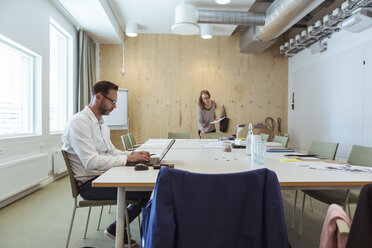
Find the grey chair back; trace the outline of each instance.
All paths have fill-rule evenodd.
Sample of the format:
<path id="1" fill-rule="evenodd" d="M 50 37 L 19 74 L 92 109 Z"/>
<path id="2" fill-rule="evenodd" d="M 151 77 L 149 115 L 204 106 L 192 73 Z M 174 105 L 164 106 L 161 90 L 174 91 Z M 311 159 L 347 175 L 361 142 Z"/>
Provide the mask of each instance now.
<path id="1" fill-rule="evenodd" d="M 222 133 L 216 132 L 214 133 L 205 133 L 202 138 L 203 139 L 218 139 L 222 137 L 223 135 Z"/>
<path id="2" fill-rule="evenodd" d="M 73 199 L 74 198 L 76 198 L 79 194 L 79 189 L 77 185 L 77 183 L 75 179 L 74 174 L 72 170 L 71 166 L 67 157 L 67 155 L 66 151 L 62 150 L 61 150 L 66 166 L 70 182 L 71 186 Z"/>
<path id="3" fill-rule="evenodd" d="M 129 133 L 129 140 L 131 144 L 132 148 L 136 145 L 136 141 L 134 136 L 133 133 Z"/>
<path id="4" fill-rule="evenodd" d="M 128 151 L 129 150 L 133 149 L 133 147 L 130 141 L 129 135 L 127 134 L 123 135 L 122 134 L 121 138 L 123 145 L 124 149 Z"/>
<path id="5" fill-rule="evenodd" d="M 267 142 L 269 138 L 269 134 L 261 133 L 260 136 L 262 141 L 263 141 Z"/>
<path id="6" fill-rule="evenodd" d="M 168 132 L 168 139 L 189 139 L 189 132 Z"/>
<path id="7" fill-rule="evenodd" d="M 324 142 L 324 141 L 313 140 L 310 148 L 308 152 L 308 155 L 315 155 L 319 157 L 325 158 L 333 160 L 335 159 L 336 154 L 339 144 L 339 143 Z"/>
<path id="8" fill-rule="evenodd" d="M 278 135 L 274 136 L 273 142 L 281 143 L 283 147 L 287 147 L 288 141 L 288 137 L 284 136 L 276 136 Z"/>
<path id="9" fill-rule="evenodd" d="M 357 165 L 364 166 L 372 167 L 372 147 L 371 147 L 355 145 L 353 146 L 348 159 L 348 163 L 353 165 Z"/>

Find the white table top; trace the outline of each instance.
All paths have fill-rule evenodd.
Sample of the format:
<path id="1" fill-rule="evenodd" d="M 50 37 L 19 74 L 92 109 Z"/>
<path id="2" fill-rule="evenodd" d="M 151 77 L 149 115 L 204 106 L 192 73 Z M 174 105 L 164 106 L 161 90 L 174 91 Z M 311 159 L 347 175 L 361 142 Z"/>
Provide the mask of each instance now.
<path id="1" fill-rule="evenodd" d="M 185 170 L 196 173 L 216 174 L 223 173 L 231 173 L 247 171 L 264 167 L 252 164 L 249 156 L 245 156 L 245 149 L 233 149 L 232 152 L 223 152 L 222 148 L 203 147 L 204 140 L 196 139 L 198 140 L 177 140 L 173 147 L 167 154 L 162 163 L 174 163 L 176 169 Z M 309 168 L 312 162 L 283 162 L 279 160 L 287 153 L 266 153 L 266 168 L 272 170 L 277 174 L 280 185 L 285 188 L 296 188 L 300 189 L 311 188 L 359 188 L 368 183 L 372 183 L 372 173 L 314 169 Z M 153 187 L 156 181 L 158 170 L 151 169 L 144 171 L 135 171 L 133 167 L 122 167 L 111 168 L 93 182 L 93 187 L 124 187 L 128 188 Z M 164 149 L 158 148 L 146 149 L 145 144 L 141 149 L 160 154 Z M 175 148 L 178 141 L 179 148 Z M 212 140 L 210 142 L 217 142 Z"/>

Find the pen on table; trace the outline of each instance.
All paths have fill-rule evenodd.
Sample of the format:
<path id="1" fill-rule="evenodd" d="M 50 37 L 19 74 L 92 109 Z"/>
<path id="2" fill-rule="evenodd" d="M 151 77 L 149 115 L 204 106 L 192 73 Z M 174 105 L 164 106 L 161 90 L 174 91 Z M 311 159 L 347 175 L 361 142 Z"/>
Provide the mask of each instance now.
<path id="1" fill-rule="evenodd" d="M 150 156 L 156 155 L 156 153 L 151 153 Z"/>

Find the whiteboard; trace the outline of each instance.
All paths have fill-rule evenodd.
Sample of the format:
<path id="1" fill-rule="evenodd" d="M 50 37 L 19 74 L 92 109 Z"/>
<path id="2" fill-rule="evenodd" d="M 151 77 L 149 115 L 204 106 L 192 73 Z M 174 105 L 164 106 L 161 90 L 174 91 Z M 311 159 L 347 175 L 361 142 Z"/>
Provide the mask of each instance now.
<path id="1" fill-rule="evenodd" d="M 107 116 L 103 116 L 104 121 L 108 126 L 111 130 L 128 130 L 128 90 L 126 89 L 119 89 L 117 92 L 117 99 L 116 108 Z"/>

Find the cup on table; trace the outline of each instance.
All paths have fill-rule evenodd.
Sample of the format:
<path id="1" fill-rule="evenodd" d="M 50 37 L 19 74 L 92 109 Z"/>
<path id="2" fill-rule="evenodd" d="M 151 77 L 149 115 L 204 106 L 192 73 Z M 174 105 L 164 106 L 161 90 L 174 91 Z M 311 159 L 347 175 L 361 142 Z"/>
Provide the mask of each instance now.
<path id="1" fill-rule="evenodd" d="M 266 142 L 261 140 L 261 138 L 259 135 L 255 135 L 252 137 L 251 150 L 251 159 L 254 164 L 261 165 L 265 165 L 266 155 Z"/>
<path id="2" fill-rule="evenodd" d="M 232 150 L 232 142 L 228 141 L 224 141 L 223 144 L 223 151 L 226 152 L 231 152 Z"/>

